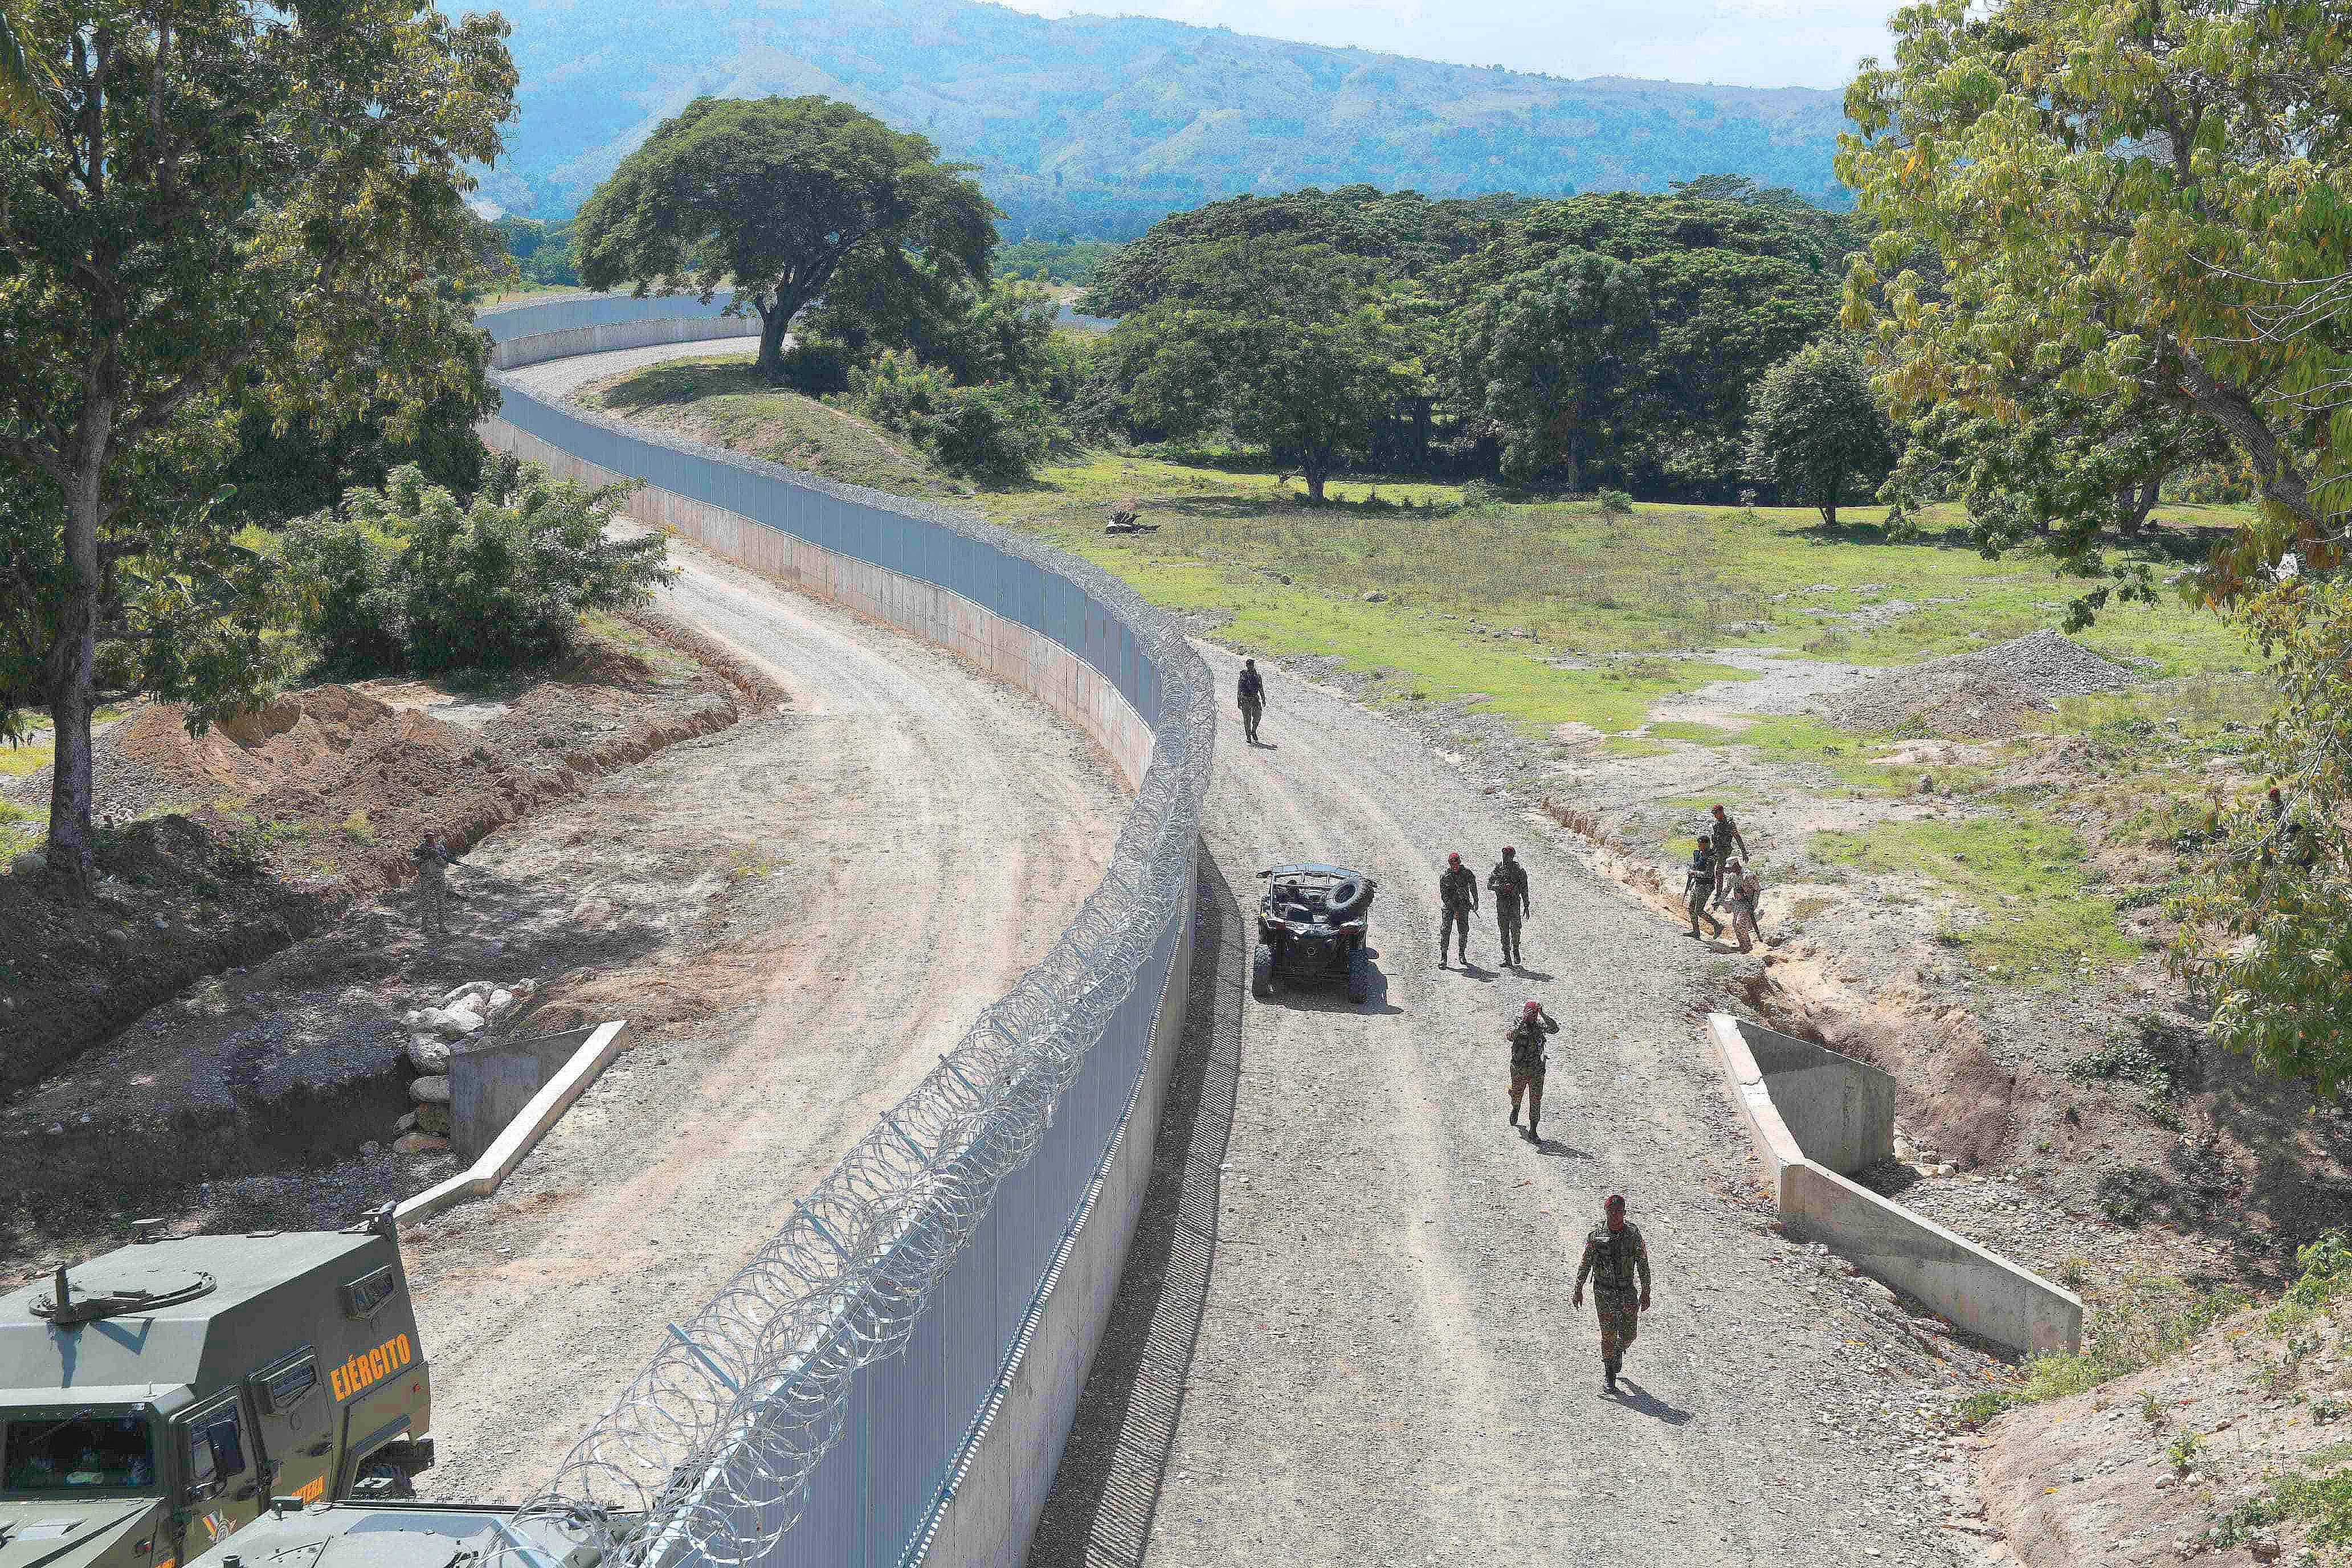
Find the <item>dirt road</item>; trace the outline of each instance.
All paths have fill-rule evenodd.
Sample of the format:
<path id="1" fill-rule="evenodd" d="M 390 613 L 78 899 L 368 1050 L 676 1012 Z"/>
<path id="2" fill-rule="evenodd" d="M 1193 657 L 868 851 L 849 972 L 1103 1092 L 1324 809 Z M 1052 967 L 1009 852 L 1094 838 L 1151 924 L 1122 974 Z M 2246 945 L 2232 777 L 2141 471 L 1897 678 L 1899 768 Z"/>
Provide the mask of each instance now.
<path id="1" fill-rule="evenodd" d="M 684 1319 L 725 1282 L 837 1157 L 1054 939 L 1099 877 L 1126 804 L 1109 763 L 1039 705 L 922 644 L 838 614 L 680 545 L 669 607 L 763 668 L 792 694 L 790 707 L 665 755 L 474 851 L 473 868 L 496 885 L 562 887 L 572 921 L 632 931 L 630 947 L 570 998 L 614 1016 L 668 1019 L 606 1073 L 499 1196 L 418 1226 L 407 1244 L 424 1335 L 435 1363 L 441 1463 L 420 1484 L 434 1498 L 515 1499 L 528 1492 L 649 1356 L 667 1320 Z"/>
<path id="2" fill-rule="evenodd" d="M 1160 1152 L 1191 1173 L 1167 1233 L 1139 1244 L 1103 1354 L 1032 1561 L 1038 1565 L 1496 1562 L 1840 1564 L 1958 1562 L 1920 1411 L 1925 1353 L 1866 1289 L 1772 1232 L 1741 1142 L 1702 1053 L 1696 1007 L 1711 971 L 1728 970 L 1548 846 L 1542 830 L 1404 731 L 1334 694 L 1276 677 L 1264 749 L 1223 737 L 1208 844 L 1230 901 L 1203 916 L 1227 962 L 1194 997 L 1203 1027 L 1224 1027 L 1230 1089 L 1177 1108 L 1190 1147 Z M 1373 920 L 1382 984 L 1360 1010 L 1335 993 L 1238 996 L 1256 868 L 1300 858 L 1357 865 L 1383 882 Z M 1612 1190 L 1628 1192 L 1658 1268 L 1656 1297 L 1619 1399 L 1601 1394 L 1594 1321 L 1566 1300 L 1584 1234 Z M 1483 915 L 1471 972 L 1436 970 L 1434 873 L 1450 847 L 1484 873 L 1507 841 L 1529 862 L 1537 896 L 1525 976 L 1498 973 L 1492 920 Z M 1530 994 L 1559 1016 L 1540 1149 L 1506 1127 L 1505 1026 Z M 543 366 L 549 390 L 695 349 L 692 344 Z M 1204 1278 L 1190 1318 L 1176 1283 L 1198 1251 Z M 1203 647 L 1227 692 L 1236 660 Z"/>
<path id="3" fill-rule="evenodd" d="M 1368 868 L 1381 883 L 1371 921 L 1384 986 L 1360 1010 L 1336 992 L 1240 999 L 1230 1142 L 1210 1166 L 1214 1208 L 1187 1203 L 1184 1223 L 1214 1230 L 1206 1298 L 1189 1363 L 1162 1364 L 1157 1390 L 1092 1387 L 1033 1565 L 1506 1562 L 1823 1564 L 1953 1562 L 1931 1447 L 1918 1436 L 1916 1348 L 1822 1260 L 1771 1234 L 1701 1046 L 1694 1004 L 1709 968 L 1727 966 L 1570 865 L 1529 819 L 1506 809 L 1407 732 L 1339 697 L 1276 677 L 1263 749 L 1222 738 L 1208 844 L 1233 897 L 1226 945 L 1244 959 L 1260 867 L 1306 858 Z M 1601 1393 L 1595 1321 L 1567 1299 L 1584 1237 L 1608 1192 L 1626 1191 L 1657 1267 L 1656 1292 L 1619 1399 Z M 1507 841 L 1529 863 L 1536 898 L 1524 975 L 1501 971 L 1490 913 L 1482 911 L 1468 971 L 1437 969 L 1435 875 L 1450 848 L 1484 876 Z M 1528 996 L 1558 1016 L 1540 1151 L 1506 1125 L 1506 1026 Z M 1203 648 L 1229 692 L 1236 660 Z M 1116 1346 L 1097 1372 L 1122 1377 Z M 1169 1433 L 1148 1441 L 1155 1409 Z"/>

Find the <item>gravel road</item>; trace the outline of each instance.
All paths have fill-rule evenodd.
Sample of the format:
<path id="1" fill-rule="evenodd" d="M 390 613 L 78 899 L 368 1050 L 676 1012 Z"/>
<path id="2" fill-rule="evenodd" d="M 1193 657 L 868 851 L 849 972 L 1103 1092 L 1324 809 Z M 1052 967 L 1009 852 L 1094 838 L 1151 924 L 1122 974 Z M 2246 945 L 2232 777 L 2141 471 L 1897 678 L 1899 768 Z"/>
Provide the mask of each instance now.
<path id="1" fill-rule="evenodd" d="M 1496 1562 L 1862 1564 L 1956 1562 L 1915 1405 L 1922 1388 L 1885 1351 L 1882 1326 L 1828 1283 L 1817 1259 L 1767 1229 L 1691 1005 L 1715 960 L 1554 851 L 1540 830 L 1398 726 L 1276 673 L 1261 749 L 1223 737 L 1207 839 L 1245 926 L 1264 865 L 1304 858 L 1360 867 L 1381 881 L 1371 921 L 1384 987 L 1360 1010 L 1335 992 L 1241 998 L 1239 1065 L 1205 1308 L 1161 1472 L 1104 1481 L 1085 1452 L 1066 1458 L 1065 1481 L 1088 1497 L 1057 1496 L 1032 1565 Z M 1656 1294 L 1619 1399 L 1601 1393 L 1596 1323 L 1567 1300 L 1584 1235 L 1612 1190 L 1626 1191 L 1657 1268 Z M 1482 914 L 1470 971 L 1436 969 L 1434 874 L 1452 848 L 1483 876 L 1507 841 L 1530 864 L 1536 903 L 1522 976 L 1499 971 L 1492 921 Z M 1558 1016 L 1540 1152 L 1506 1125 L 1506 1026 L 1529 995 Z M 1145 1540 L 1132 1539 L 1135 1487 L 1160 1489 Z M 1202 648 L 1229 692 L 1237 661 Z M 1108 1407 L 1151 1405 L 1139 1392 Z M 1094 1510 L 1091 1533 L 1066 1516 Z"/>
<path id="2" fill-rule="evenodd" d="M 424 1336 L 435 1362 L 440 1464 L 419 1481 L 432 1498 L 515 1499 L 528 1493 L 649 1357 L 667 1320 L 684 1320 L 724 1283 L 840 1155 L 1053 941 L 1100 876 L 1127 801 L 1109 762 L 1042 706 L 940 651 L 781 589 L 680 543 L 672 555 L 685 569 L 667 605 L 768 671 L 792 696 L 788 709 L 667 753 L 555 813 L 486 840 L 471 862 L 502 883 L 567 879 L 581 919 L 609 919 L 612 906 L 671 896 L 712 912 L 651 958 L 599 975 L 614 1017 L 690 1001 L 672 1037 L 640 1043 L 612 1068 L 498 1196 L 416 1227 L 407 1243 Z"/>
<path id="3" fill-rule="evenodd" d="M 1774 1233 L 1754 1197 L 1755 1173 L 1705 1055 L 1695 1000 L 1730 960 L 1707 956 L 1549 845 L 1543 829 L 1399 726 L 1276 671 L 1263 749 L 1247 747 L 1229 713 L 1206 837 L 1234 900 L 1223 930 L 1241 931 L 1267 863 L 1316 858 L 1367 868 L 1382 882 L 1372 921 L 1382 983 L 1361 1009 L 1335 992 L 1241 998 L 1229 1133 L 1207 1207 L 1179 1221 L 1212 1241 L 1197 1337 L 1160 1384 L 1089 1390 L 1080 1426 L 1032 1567 L 1544 1560 L 1598 1564 L 1944 1564 L 1961 1562 L 1920 1417 L 1926 1387 L 1892 1345 L 1913 1346 L 1817 1256 Z M 1582 1240 L 1606 1193 L 1627 1191 L 1657 1268 L 1656 1297 L 1618 1398 L 1601 1394 L 1593 1316 L 1566 1299 Z M 1434 875 L 1450 847 L 1484 874 L 1503 842 L 1517 845 L 1536 887 L 1525 975 L 1496 972 L 1493 924 L 1482 915 L 1470 972 L 1436 970 Z M 1559 1016 L 1541 1149 L 1507 1127 L 1504 1028 L 1530 994 Z M 526 371 L 549 391 L 709 345 L 667 345 Z M 747 642 L 727 607 L 688 595 L 678 606 L 720 637 Z M 601 1271 L 647 1226 L 631 1222 L 586 1250 Z M 710 1116 L 746 1103 L 733 1082 L 712 1086 Z M 1227 692 L 1238 661 L 1203 647 Z M 667 1309 L 642 1302 L 614 1321 L 644 1324 Z M 559 1325 L 557 1365 L 587 1339 Z M 1026 775 L 1048 786 L 1055 767 L 1042 755 Z"/>

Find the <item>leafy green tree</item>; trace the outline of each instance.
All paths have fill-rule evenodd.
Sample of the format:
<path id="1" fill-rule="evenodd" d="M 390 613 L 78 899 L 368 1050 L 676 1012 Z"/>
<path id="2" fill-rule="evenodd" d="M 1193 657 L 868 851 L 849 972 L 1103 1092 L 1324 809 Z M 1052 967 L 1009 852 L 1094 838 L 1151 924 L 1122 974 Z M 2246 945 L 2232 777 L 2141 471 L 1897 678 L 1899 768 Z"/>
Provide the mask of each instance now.
<path id="1" fill-rule="evenodd" d="M 58 739 L 48 837 L 52 874 L 80 889 L 91 877 L 89 718 L 101 692 L 137 688 L 188 701 L 193 723 L 254 700 L 261 679 L 251 564 L 227 542 L 213 493 L 235 442 L 236 409 L 253 405 L 326 428 L 375 406 L 399 439 L 437 397 L 481 395 L 478 330 L 450 281 L 478 266 L 480 224 L 464 206 L 467 166 L 494 159 L 516 81 L 496 16 L 454 19 L 415 0 L 298 0 L 283 8 L 240 0 L 45 0 L 29 43 L 55 79 L 56 133 L 0 131 L 0 468 L 17 494 L 1 518 L 0 731 L 17 732 L 27 708 L 47 707 Z"/>
<path id="2" fill-rule="evenodd" d="M 1589 251 L 1569 250 L 1528 272 L 1512 273 L 1481 289 L 1455 317 L 1449 371 L 1466 416 L 1500 440 L 1503 475 L 1523 482 L 1556 470 L 1570 489 L 1580 488 L 1595 461 L 1614 455 L 1626 435 L 1627 392 L 1653 337 L 1651 306 L 1639 272 L 1626 263 Z"/>
<path id="3" fill-rule="evenodd" d="M 37 130 L 46 121 L 38 89 L 53 82 L 36 52 L 27 47 L 20 25 L 12 18 L 9 7 L 0 5 L 0 126 L 12 126 L 29 132 Z"/>
<path id="4" fill-rule="evenodd" d="M 942 163 L 928 138 L 898 132 L 848 104 L 814 96 L 756 100 L 698 99 L 657 129 L 583 205 L 574 226 L 573 247 L 580 279 L 592 289 L 632 285 L 637 294 L 693 290 L 708 300 L 723 282 L 732 281 L 738 304 L 758 314 L 761 326 L 756 368 L 772 381 L 781 375 L 784 337 L 794 317 L 853 262 L 913 289 L 932 282 L 975 286 L 986 280 L 996 212 L 968 175 L 971 166 Z"/>
<path id="5" fill-rule="evenodd" d="M 329 665 L 347 669 L 507 668 L 543 662 L 569 648 L 583 611 L 627 608 L 672 576 L 663 535 L 609 540 L 604 534 L 605 514 L 633 486 L 622 483 L 594 489 L 550 479 L 544 471 L 501 456 L 487 464 L 479 488 L 464 499 L 432 481 L 414 464 L 394 469 L 382 489 L 353 489 L 335 510 L 298 522 L 288 533 L 283 553 L 302 601 L 302 626 Z"/>
<path id="6" fill-rule="evenodd" d="M 1768 371 L 1758 386 L 1746 435 L 1748 477 L 1774 484 L 1783 501 L 1816 507 L 1825 524 L 1834 526 L 1838 507 L 1850 497 L 1868 496 L 1886 476 L 1894 461 L 1890 427 L 1874 396 L 1860 350 L 1847 342 L 1828 338 L 1802 348 Z"/>
<path id="7" fill-rule="evenodd" d="M 1368 448 L 1377 424 L 1420 386 L 1420 371 L 1405 336 L 1357 265 L 1321 244 L 1279 246 L 1231 239 L 1195 248 L 1185 258 L 1174 299 L 1123 317 L 1108 347 L 1138 419 L 1171 436 L 1194 436 L 1222 426 L 1297 466 L 1314 502 L 1322 501 L 1328 479 L 1350 457 Z"/>
<path id="8" fill-rule="evenodd" d="M 2301 580 L 2249 595 L 2237 608 L 2240 620 L 2269 653 L 2277 701 L 2261 736 L 2259 756 L 2279 785 L 2280 810 L 2263 799 L 2218 806 L 2206 825 L 2210 845 L 2202 876 L 2173 910 L 2184 921 L 2170 956 L 2175 970 L 2199 982 L 2214 999 L 2214 1037 L 2268 1069 L 2308 1081 L 2324 1095 L 2352 1082 L 2352 859 L 2347 859 L 2346 824 L 2352 821 L 2352 582 Z"/>
<path id="9" fill-rule="evenodd" d="M 2346 490 L 2323 486 L 2352 456 L 2352 422 L 2326 405 L 2348 363 L 2340 322 L 2305 332 L 2267 329 L 2265 316 L 2298 310 L 2346 269 L 2352 251 L 2352 205 L 2343 201 L 2352 128 L 2352 29 L 2318 0 L 2159 5 L 2149 0 L 2003 0 L 1988 10 L 1961 0 L 1927 0 L 1897 13 L 1895 65 L 1868 63 L 1847 90 L 1847 111 L 1860 130 L 1842 139 L 1839 173 L 1882 230 L 1848 274 L 1846 321 L 1874 333 L 1883 383 L 1902 418 L 1943 402 L 2014 421 L 2037 378 L 2083 397 L 2196 414 L 2223 432 L 2256 470 L 2266 519 L 2219 556 L 2205 583 L 2219 593 L 2258 579 L 2263 563 L 2294 547 L 2314 568 L 2341 558 Z M 1915 266 L 1924 248 L 1940 257 L 1945 274 L 1937 288 Z"/>

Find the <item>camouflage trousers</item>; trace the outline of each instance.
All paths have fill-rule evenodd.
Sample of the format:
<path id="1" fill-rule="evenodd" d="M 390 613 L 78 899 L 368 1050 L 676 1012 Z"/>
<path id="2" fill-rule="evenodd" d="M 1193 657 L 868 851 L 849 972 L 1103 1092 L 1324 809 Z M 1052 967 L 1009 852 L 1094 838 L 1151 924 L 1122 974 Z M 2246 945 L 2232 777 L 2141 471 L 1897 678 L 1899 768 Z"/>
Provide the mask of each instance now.
<path id="1" fill-rule="evenodd" d="M 1722 922 L 1707 912 L 1707 900 L 1713 885 L 1702 877 L 1693 876 L 1686 879 L 1685 893 L 1685 905 L 1690 916 L 1690 934 L 1695 937 L 1699 934 L 1699 922 L 1704 919 L 1719 936 L 1724 929 Z"/>
<path id="2" fill-rule="evenodd" d="M 1448 941 L 1459 931 L 1458 943 L 1461 959 L 1466 963 L 1467 939 L 1470 928 L 1470 910 L 1468 907 L 1449 905 L 1444 908 L 1442 914 L 1440 942 L 1441 963 L 1444 959 Z"/>
<path id="3" fill-rule="evenodd" d="M 1637 1337 L 1639 1315 L 1639 1293 L 1632 1290 L 1604 1289 L 1595 1287 L 1593 1298 L 1601 1330 L 1602 1359 L 1613 1367 Z"/>
<path id="4" fill-rule="evenodd" d="M 1246 739 L 1253 743 L 1256 741 L 1264 707 L 1262 700 L 1248 698 L 1241 698 L 1238 704 L 1244 724 Z"/>
<path id="5" fill-rule="evenodd" d="M 1539 1122 L 1544 1087 L 1545 1075 L 1539 1071 L 1532 1074 L 1523 1073 L 1514 1068 L 1510 1075 L 1510 1100 L 1512 1120 L 1516 1122 L 1524 1096 L 1528 1114 L 1528 1125 L 1531 1130 Z"/>
<path id="6" fill-rule="evenodd" d="M 1519 944 L 1523 918 L 1521 911 L 1511 904 L 1497 902 L 1496 915 L 1504 960 L 1507 963 L 1516 964 L 1519 958 Z"/>
<path id="7" fill-rule="evenodd" d="M 447 895 L 445 868 L 436 863 L 421 868 L 417 879 L 421 925 L 425 931 L 446 931 L 447 927 Z"/>

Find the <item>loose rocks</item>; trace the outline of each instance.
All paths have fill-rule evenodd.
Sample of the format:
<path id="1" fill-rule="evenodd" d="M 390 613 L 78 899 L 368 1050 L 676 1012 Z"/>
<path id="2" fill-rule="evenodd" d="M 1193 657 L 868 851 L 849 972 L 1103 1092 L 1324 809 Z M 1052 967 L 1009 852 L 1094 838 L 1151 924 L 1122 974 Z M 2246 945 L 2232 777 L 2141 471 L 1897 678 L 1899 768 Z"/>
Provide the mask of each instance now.
<path id="1" fill-rule="evenodd" d="M 2133 673 L 2046 629 L 1974 653 L 1959 655 L 1887 673 L 1831 699 L 1822 710 L 1842 727 L 1867 731 L 1920 730 L 1958 738 L 1993 739 L 2019 732 L 2034 714 L 2050 710 L 2060 698 L 2123 689 L 2137 683 Z"/>
<path id="2" fill-rule="evenodd" d="M 445 1107 L 450 1103 L 452 1097 L 450 1080 L 446 1076 L 430 1075 L 414 1079 L 409 1087 L 410 1099 L 420 1106 L 436 1105 Z"/>

